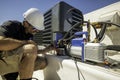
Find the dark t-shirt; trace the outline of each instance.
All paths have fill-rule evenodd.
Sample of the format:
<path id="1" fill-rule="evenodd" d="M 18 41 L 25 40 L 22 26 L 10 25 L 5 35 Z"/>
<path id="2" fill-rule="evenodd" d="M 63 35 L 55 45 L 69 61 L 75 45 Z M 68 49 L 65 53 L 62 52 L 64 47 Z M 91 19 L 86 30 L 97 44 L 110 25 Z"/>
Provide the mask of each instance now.
<path id="1" fill-rule="evenodd" d="M 4 22 L 0 27 L 0 36 L 3 36 L 7 38 L 11 38 L 19 40 L 27 40 L 32 39 L 33 35 L 31 34 L 27 34 L 25 33 L 25 29 L 21 22 L 17 21 L 12 21 L 11 20 Z M 1 52 L 1 51 L 0 50 L 0 52 Z"/>
<path id="2" fill-rule="evenodd" d="M 8 38 L 11 38 L 21 40 L 28 40 L 33 37 L 32 34 L 27 34 L 25 33 L 25 29 L 21 22 L 17 21 L 12 21 L 11 20 L 4 22 L 0 27 L 0 36 L 4 36 Z"/>

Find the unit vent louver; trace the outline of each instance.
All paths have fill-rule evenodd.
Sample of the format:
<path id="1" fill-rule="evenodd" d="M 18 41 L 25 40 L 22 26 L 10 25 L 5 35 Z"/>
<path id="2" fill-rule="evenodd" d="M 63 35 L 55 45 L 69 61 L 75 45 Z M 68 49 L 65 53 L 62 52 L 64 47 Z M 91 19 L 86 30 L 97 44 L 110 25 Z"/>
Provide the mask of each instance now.
<path id="1" fill-rule="evenodd" d="M 79 10 L 75 9 L 76 10 L 73 10 L 71 14 L 72 14 L 72 25 L 73 25 L 79 22 L 82 24 L 83 24 L 83 16 L 81 12 Z M 78 27 L 76 27 L 72 29 L 71 34 L 72 36 L 75 32 L 82 31 L 82 27 L 80 26 Z"/>
<path id="2" fill-rule="evenodd" d="M 44 45 L 45 44 L 49 44 L 51 41 L 52 35 L 51 37 L 52 33 L 52 10 L 47 11 L 44 15 L 44 22 L 45 30 L 43 31 L 43 35 L 42 36 L 44 37 L 42 37 Z"/>
<path id="3" fill-rule="evenodd" d="M 42 31 L 37 33 L 33 36 L 33 41 L 35 41 L 38 45 L 42 45 Z"/>

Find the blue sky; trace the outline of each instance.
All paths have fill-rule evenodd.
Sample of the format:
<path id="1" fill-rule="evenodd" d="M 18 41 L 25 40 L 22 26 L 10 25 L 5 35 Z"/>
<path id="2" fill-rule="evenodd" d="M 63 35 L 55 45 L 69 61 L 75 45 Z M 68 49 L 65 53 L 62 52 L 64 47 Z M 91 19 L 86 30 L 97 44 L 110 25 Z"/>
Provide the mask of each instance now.
<path id="1" fill-rule="evenodd" d="M 1 25 L 4 21 L 9 20 L 17 20 L 22 21 L 23 19 L 23 18 L 22 14 L 28 9 L 32 7 L 34 7 L 40 9 L 41 12 L 44 13 L 56 4 L 61 1 L 63 1 L 80 10 L 84 13 L 82 14 L 85 14 L 92 11 L 103 7 L 112 3 L 120 1 L 120 0 L 0 0 L 0 23 Z"/>

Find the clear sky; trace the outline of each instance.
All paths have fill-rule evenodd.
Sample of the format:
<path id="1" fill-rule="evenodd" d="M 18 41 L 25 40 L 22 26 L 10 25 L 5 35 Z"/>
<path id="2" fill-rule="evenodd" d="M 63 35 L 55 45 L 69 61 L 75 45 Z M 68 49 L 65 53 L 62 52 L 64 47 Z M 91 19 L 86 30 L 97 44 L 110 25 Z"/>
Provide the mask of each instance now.
<path id="1" fill-rule="evenodd" d="M 116 2 L 120 1 L 120 0 L 0 0 L 0 23 L 1 25 L 4 21 L 9 20 L 17 20 L 21 21 L 23 20 L 23 16 L 22 16 L 25 11 L 30 8 L 33 7 L 40 9 L 41 12 L 44 13 L 56 4 L 61 1 L 63 1 L 80 10 L 84 13 L 82 14 L 85 14 L 92 11 L 100 8 L 110 4 Z"/>

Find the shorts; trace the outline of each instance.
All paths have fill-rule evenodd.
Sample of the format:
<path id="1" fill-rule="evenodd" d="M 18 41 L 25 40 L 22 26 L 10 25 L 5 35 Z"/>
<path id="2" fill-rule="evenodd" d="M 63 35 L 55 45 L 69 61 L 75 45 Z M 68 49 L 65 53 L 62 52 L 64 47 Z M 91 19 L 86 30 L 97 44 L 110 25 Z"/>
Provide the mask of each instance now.
<path id="1" fill-rule="evenodd" d="M 2 60 L 0 60 L 0 75 L 3 74 L 9 73 L 10 72 L 14 72 L 18 71 L 18 67 L 23 54 L 23 52 L 22 47 L 9 51 L 4 51 L 0 53 L 1 55 Z"/>
<path id="2" fill-rule="evenodd" d="M 14 72 L 18 72 L 19 68 L 19 64 L 22 58 L 23 54 L 23 48 L 22 47 L 9 51 L 4 51 L 0 53 L 1 54 L 3 55 L 0 55 L 2 57 L 2 61 L 0 58 L 0 75 L 4 75 L 5 74 Z M 45 57 L 43 56 L 38 56 L 35 62 L 35 66 L 37 66 L 37 67 L 41 65 L 42 67 L 42 62 L 46 62 L 45 63 L 47 62 Z"/>

